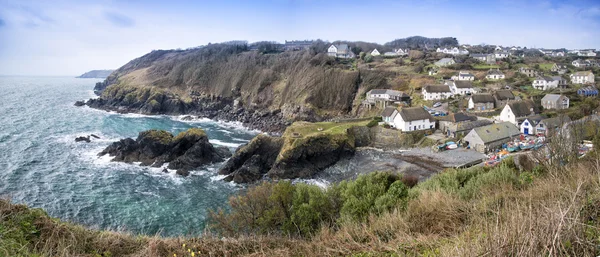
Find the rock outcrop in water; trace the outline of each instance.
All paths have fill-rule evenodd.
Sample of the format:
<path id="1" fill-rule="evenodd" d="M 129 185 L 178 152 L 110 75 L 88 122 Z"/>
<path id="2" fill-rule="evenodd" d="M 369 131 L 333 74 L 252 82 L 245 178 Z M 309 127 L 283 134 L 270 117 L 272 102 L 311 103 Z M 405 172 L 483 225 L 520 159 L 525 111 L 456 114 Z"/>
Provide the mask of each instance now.
<path id="1" fill-rule="evenodd" d="M 159 167 L 168 162 L 168 169 L 177 169 L 177 174 L 187 176 L 190 170 L 212 163 L 219 162 L 232 155 L 227 147 L 215 147 L 209 143 L 207 135 L 203 130 L 196 128 L 192 128 L 175 136 L 165 131 L 159 130 L 151 130 L 140 132 L 136 140 L 128 138 L 113 143 L 97 155 L 102 156 L 107 154 L 114 157 L 111 161 L 132 162 L 141 162 L 141 165 L 148 166 Z"/>
<path id="2" fill-rule="evenodd" d="M 249 143 L 238 148 L 234 155 L 228 160 L 224 166 L 220 169 L 219 174 L 224 175 L 229 175 L 224 179 L 227 181 L 233 181 L 237 183 L 248 183 L 256 181 L 262 178 L 270 169 L 273 165 L 283 145 L 283 138 L 279 137 L 273 137 L 261 134 L 253 138 Z"/>
<path id="3" fill-rule="evenodd" d="M 354 137 L 347 132 L 338 134 L 318 133 L 301 138 L 281 137 L 273 137 L 265 135 L 259 135 L 245 145 L 240 147 L 219 171 L 220 175 L 228 175 L 224 180 L 239 183 L 250 183 L 259 180 L 264 176 L 275 179 L 309 178 L 343 158 L 353 156 L 355 149 Z"/>

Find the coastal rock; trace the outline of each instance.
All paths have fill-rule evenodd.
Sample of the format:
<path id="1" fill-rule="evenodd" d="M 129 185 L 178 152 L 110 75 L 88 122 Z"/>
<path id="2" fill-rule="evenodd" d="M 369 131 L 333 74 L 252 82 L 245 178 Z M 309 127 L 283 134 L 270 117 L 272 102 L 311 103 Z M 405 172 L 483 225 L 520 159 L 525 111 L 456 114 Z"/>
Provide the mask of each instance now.
<path id="1" fill-rule="evenodd" d="M 75 142 L 83 142 L 90 143 L 91 141 L 89 136 L 79 136 L 81 137 L 76 137 L 75 140 Z"/>
<path id="2" fill-rule="evenodd" d="M 204 131 L 198 128 L 191 128 L 175 136 L 165 131 L 159 130 L 151 130 L 140 132 L 136 140 L 128 138 L 113 143 L 97 155 L 102 156 L 107 154 L 114 157 L 111 161 L 132 162 L 139 162 L 144 166 L 148 166 L 159 167 L 168 162 L 168 169 L 177 169 L 177 174 L 185 176 L 189 175 L 189 171 L 210 163 L 220 162 L 231 155 L 228 149 L 220 147 L 216 148 L 208 142 L 208 138 Z"/>
<path id="3" fill-rule="evenodd" d="M 259 134 L 247 144 L 239 147 L 235 153 L 225 164 L 219 171 L 219 174 L 224 175 L 229 175 L 224 179 L 227 181 L 233 181 L 237 183 L 248 183 L 256 181 L 262 178 L 270 169 L 273 165 L 283 145 L 283 138 L 277 137 L 273 137 L 262 134 Z"/>
<path id="4" fill-rule="evenodd" d="M 76 101 L 74 104 L 74 106 L 79 107 L 84 106 L 86 104 L 85 101 Z"/>
<path id="5" fill-rule="evenodd" d="M 341 134 L 334 134 L 318 133 L 302 138 L 286 138 L 284 145 L 275 163 L 267 175 L 272 178 L 284 179 L 303 178 L 309 178 L 318 172 L 334 164 L 341 159 L 349 157 L 353 155 L 355 150 L 355 145 L 354 138 L 347 133 Z"/>

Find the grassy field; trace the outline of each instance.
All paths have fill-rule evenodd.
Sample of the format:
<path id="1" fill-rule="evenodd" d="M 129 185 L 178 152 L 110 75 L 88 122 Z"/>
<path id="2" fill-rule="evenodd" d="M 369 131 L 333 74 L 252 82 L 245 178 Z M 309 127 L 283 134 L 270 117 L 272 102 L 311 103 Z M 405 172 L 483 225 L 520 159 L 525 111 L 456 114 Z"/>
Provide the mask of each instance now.
<path id="1" fill-rule="evenodd" d="M 550 71 L 552 67 L 555 64 L 553 63 L 542 63 L 544 64 L 539 64 L 540 69 L 546 71 Z"/>
<path id="2" fill-rule="evenodd" d="M 480 64 L 475 64 L 477 65 L 473 65 L 473 69 L 481 70 L 490 69 L 495 69 L 501 67 L 497 65 Z"/>
<path id="3" fill-rule="evenodd" d="M 337 134 L 341 134 L 345 133 L 348 128 L 355 126 L 366 126 L 373 118 L 364 118 L 350 121 L 330 122 L 320 122 L 316 123 L 306 122 L 296 122 L 287 128 L 283 135 L 285 137 L 292 137 L 293 133 L 298 133 L 301 135 L 298 137 L 305 137 L 312 134 L 319 133 Z"/>

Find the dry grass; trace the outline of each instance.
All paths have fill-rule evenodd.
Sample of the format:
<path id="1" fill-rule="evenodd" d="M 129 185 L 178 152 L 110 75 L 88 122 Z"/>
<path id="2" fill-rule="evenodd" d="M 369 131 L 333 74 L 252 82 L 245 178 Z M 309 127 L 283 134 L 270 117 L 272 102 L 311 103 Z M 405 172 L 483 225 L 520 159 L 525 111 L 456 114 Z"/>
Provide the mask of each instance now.
<path id="1" fill-rule="evenodd" d="M 10 204 L 6 201 L 0 201 L 0 238 L 6 238 L 6 229 L 16 217 L 32 217 L 38 234 L 21 246 L 23 255 L 36 254 L 44 256 L 105 256 L 190 256 L 193 251 L 195 256 L 346 256 L 350 255 L 367 256 L 394 255 L 407 256 L 597 256 L 600 234 L 600 160 L 590 158 L 574 164 L 561 167 L 550 167 L 545 174 L 534 176 L 533 182 L 516 186 L 507 181 L 483 184 L 472 197 L 464 197 L 456 192 L 440 189 L 415 187 L 417 193 L 409 202 L 407 210 L 369 216 L 368 222 L 339 221 L 337 225 L 330 227 L 326 226 L 311 239 L 300 239 L 277 236 L 241 236 L 234 238 L 222 238 L 207 233 L 203 238 L 179 238 L 137 237 L 125 234 L 87 230 L 82 227 L 56 221 L 23 206 Z M 0 246 L 7 247 L 7 243 L 0 243 Z M 0 255 L 6 253 L 0 247 Z"/>

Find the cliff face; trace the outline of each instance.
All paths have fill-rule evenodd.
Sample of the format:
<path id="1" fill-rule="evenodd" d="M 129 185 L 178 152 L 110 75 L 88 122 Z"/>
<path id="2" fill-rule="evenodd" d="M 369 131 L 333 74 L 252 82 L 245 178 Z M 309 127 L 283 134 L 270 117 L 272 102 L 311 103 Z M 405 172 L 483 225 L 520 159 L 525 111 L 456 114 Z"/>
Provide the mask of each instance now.
<path id="1" fill-rule="evenodd" d="M 233 46 L 216 44 L 197 49 L 185 50 L 155 51 L 131 61 L 111 74 L 105 81 L 97 84 L 95 90 L 102 96 L 97 100 L 91 101 L 90 106 L 97 108 L 129 112 L 172 114 L 196 114 L 209 117 L 240 121 L 270 118 L 286 122 L 277 125 L 280 132 L 287 121 L 302 120 L 316 121 L 349 113 L 360 83 L 359 72 L 349 68 L 352 64 L 337 64 L 334 60 L 322 53 L 312 53 L 308 50 L 273 54 L 262 54 Z"/>

